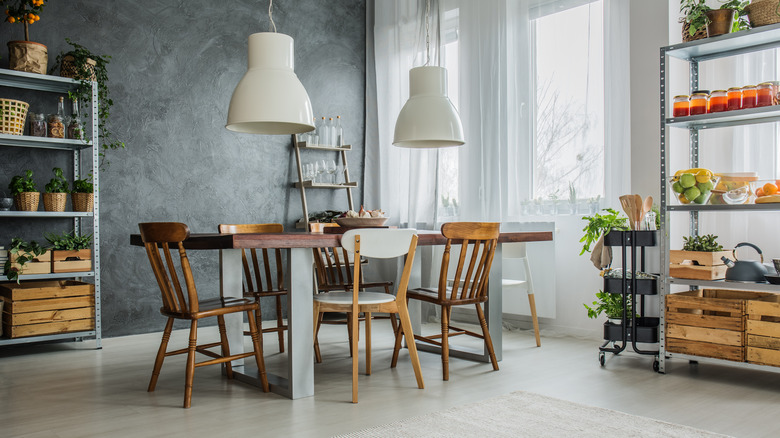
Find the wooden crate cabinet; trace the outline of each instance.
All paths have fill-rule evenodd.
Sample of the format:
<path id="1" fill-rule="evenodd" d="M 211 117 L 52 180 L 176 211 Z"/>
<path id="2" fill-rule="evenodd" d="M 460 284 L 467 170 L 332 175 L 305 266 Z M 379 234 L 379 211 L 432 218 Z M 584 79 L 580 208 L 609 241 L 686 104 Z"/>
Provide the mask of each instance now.
<path id="1" fill-rule="evenodd" d="M 747 344 L 746 358 L 747 362 L 764 365 L 780 366 L 780 295 L 773 295 L 761 299 L 747 302 L 746 340 Z"/>
<path id="2" fill-rule="evenodd" d="M 12 282 L 0 283 L 0 295 L 4 301 L 2 320 L 4 336 L 12 338 L 93 330 L 95 329 L 95 300 L 94 285 L 74 280 L 65 281 L 32 281 L 19 284 Z"/>

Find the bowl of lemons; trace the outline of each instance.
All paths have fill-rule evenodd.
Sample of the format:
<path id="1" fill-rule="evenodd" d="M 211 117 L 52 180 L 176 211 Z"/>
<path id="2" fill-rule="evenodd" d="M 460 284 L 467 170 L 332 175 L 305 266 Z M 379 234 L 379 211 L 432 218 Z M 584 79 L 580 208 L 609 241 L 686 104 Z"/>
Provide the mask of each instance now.
<path id="1" fill-rule="evenodd" d="M 720 178 L 711 171 L 703 168 L 694 168 L 677 171 L 668 181 L 672 192 L 672 197 L 676 199 L 678 204 L 682 205 L 689 204 L 703 205 L 708 203 L 712 194 L 712 190 L 716 187 Z"/>

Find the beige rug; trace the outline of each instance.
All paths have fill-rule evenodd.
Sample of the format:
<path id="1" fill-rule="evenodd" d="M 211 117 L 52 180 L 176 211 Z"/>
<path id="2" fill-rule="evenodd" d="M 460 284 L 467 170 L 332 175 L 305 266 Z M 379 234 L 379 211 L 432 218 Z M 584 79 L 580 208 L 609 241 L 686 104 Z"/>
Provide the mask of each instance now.
<path id="1" fill-rule="evenodd" d="M 516 392 L 508 395 L 440 412 L 411 418 L 339 436 L 339 438 L 384 437 L 583 437 L 686 437 L 725 437 L 711 432 L 601 408 L 588 406 L 527 392 Z"/>

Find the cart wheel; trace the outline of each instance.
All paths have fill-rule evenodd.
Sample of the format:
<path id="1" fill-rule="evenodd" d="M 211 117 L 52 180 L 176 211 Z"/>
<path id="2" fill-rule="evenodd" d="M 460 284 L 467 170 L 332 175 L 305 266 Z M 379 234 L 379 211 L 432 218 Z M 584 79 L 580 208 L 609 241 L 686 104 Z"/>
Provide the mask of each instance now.
<path id="1" fill-rule="evenodd" d="M 604 366 L 605 364 L 605 356 L 604 352 L 600 352 L 599 355 L 599 362 L 601 366 Z"/>
<path id="2" fill-rule="evenodd" d="M 654 373 L 655 372 L 659 372 L 660 368 L 660 363 L 658 360 L 654 360 L 652 365 Z"/>

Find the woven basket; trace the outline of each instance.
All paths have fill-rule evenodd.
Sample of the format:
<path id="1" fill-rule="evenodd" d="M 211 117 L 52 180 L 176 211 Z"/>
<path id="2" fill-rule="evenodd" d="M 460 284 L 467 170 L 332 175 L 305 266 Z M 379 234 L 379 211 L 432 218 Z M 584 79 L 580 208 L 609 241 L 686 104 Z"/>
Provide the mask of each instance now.
<path id="1" fill-rule="evenodd" d="M 753 0 L 753 2 L 744 8 L 746 9 L 752 27 L 756 27 L 773 24 L 780 23 L 780 0 Z"/>
<path id="2" fill-rule="evenodd" d="M 15 196 L 15 206 L 16 210 L 21 211 L 37 211 L 40 199 L 40 192 L 23 192 Z"/>
<path id="3" fill-rule="evenodd" d="M 690 24 L 687 22 L 683 22 L 682 31 L 682 36 L 683 42 L 688 42 L 697 40 L 705 38 L 708 36 L 707 31 L 707 27 L 705 26 L 700 28 L 692 35 L 689 34 Z"/>
<path id="4" fill-rule="evenodd" d="M 21 135 L 23 134 L 25 120 L 29 105 L 28 103 L 22 101 L 10 99 L 0 99 L 0 133 L 6 134 Z"/>
<path id="5" fill-rule="evenodd" d="M 64 212 L 66 204 L 67 198 L 67 193 L 44 193 L 43 196 L 44 209 L 48 212 Z"/>
<path id="6" fill-rule="evenodd" d="M 75 63 L 75 58 L 69 54 L 63 57 L 61 63 L 60 76 L 79 80 L 83 78 L 78 74 L 78 70 Z M 88 57 L 85 68 L 90 74 L 89 80 L 96 81 L 95 70 L 96 62 Z"/>
<path id="7" fill-rule="evenodd" d="M 93 211 L 94 196 L 93 193 L 71 193 L 71 198 L 73 206 L 73 211 L 80 212 L 89 212 Z"/>

